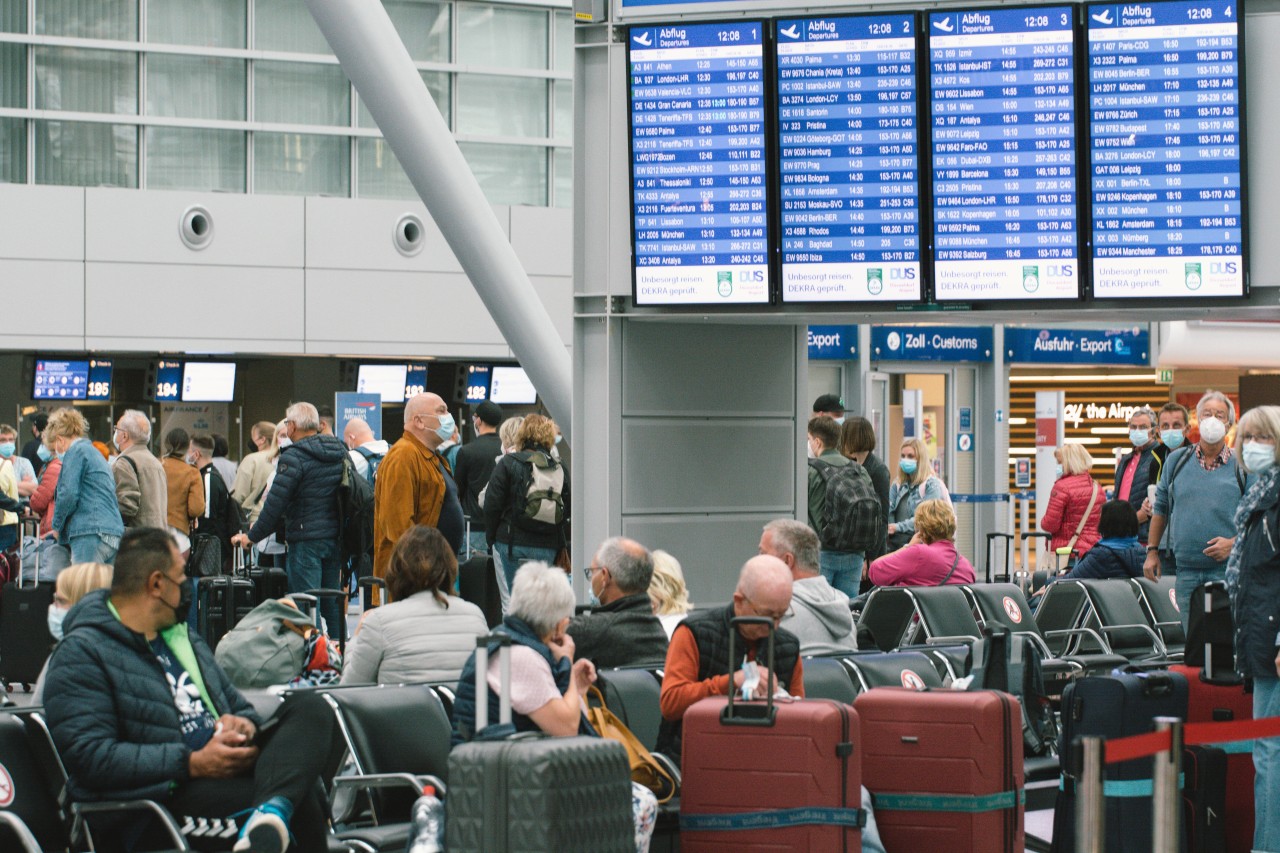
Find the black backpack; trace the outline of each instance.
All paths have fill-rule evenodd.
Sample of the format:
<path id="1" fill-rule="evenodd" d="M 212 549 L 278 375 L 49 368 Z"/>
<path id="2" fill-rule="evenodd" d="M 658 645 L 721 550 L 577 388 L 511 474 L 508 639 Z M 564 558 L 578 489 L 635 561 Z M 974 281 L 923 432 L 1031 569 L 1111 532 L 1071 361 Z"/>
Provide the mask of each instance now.
<path id="1" fill-rule="evenodd" d="M 852 461 L 842 467 L 812 458 L 809 463 L 821 476 L 825 485 L 825 509 L 817 531 L 822 547 L 828 551 L 851 552 L 864 552 L 875 547 L 880 533 L 882 508 L 870 477 L 863 466 Z"/>
<path id="2" fill-rule="evenodd" d="M 358 474 L 349 455 L 344 453 L 342 477 L 337 491 L 341 558 L 344 565 L 354 558 L 360 558 L 372 552 L 373 548 L 374 513 L 374 490 L 369 480 Z"/>

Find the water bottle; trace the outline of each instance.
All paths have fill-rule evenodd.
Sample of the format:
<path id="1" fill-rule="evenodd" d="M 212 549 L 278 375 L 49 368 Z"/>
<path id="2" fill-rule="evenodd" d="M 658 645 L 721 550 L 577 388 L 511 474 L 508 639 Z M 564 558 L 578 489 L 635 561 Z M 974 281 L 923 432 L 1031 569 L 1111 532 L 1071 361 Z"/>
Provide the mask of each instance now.
<path id="1" fill-rule="evenodd" d="M 435 787 L 428 785 L 423 788 L 422 796 L 416 800 L 412 808 L 412 828 L 406 853 L 442 853 L 444 849 L 443 841 L 444 831 L 444 804 L 435 796 Z"/>

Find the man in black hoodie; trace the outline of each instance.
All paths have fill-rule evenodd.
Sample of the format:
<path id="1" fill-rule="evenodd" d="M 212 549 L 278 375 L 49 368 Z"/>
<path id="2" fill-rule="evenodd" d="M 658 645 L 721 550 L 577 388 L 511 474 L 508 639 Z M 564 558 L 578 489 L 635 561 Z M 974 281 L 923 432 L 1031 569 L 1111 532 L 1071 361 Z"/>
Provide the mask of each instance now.
<path id="1" fill-rule="evenodd" d="M 239 534 L 232 538 L 232 544 L 244 547 L 261 541 L 282 527 L 288 548 L 286 567 L 289 593 L 320 587 L 334 589 L 340 587 L 340 520 L 338 512 L 337 491 L 340 486 L 347 447 L 332 434 L 320 434 L 320 416 L 315 406 L 304 401 L 291 405 L 286 411 L 285 432 L 290 444 L 282 446 L 274 481 L 270 487 L 260 515 L 247 534 Z M 339 603 L 330 597 L 321 603 L 321 612 L 332 629 L 338 625 Z"/>

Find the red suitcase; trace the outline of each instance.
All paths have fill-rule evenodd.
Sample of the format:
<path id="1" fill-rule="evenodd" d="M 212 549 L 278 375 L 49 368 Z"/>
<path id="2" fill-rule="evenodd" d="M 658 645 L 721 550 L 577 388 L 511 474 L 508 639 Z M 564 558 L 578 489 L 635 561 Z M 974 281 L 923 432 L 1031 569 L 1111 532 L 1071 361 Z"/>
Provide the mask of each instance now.
<path id="1" fill-rule="evenodd" d="M 1254 791 L 1255 770 L 1252 757 L 1252 741 L 1218 744 L 1227 754 L 1226 810 L 1225 819 L 1227 842 L 1226 853 L 1248 853 L 1252 850 L 1255 816 Z M 1212 684 L 1201 680 L 1199 667 L 1171 666 L 1169 671 L 1182 673 L 1187 678 L 1189 695 L 1187 723 L 1224 722 L 1252 719 L 1253 696 L 1245 691 L 1243 685 Z"/>
<path id="2" fill-rule="evenodd" d="M 1021 711 L 1016 697 L 997 691 L 918 691 L 899 688 L 874 688 L 858 696 L 855 702 L 863 737 L 861 751 L 863 782 L 872 794 L 878 828 L 887 851 L 945 851 L 949 853 L 1022 853 L 1024 846 L 1024 780 Z"/>
<path id="3" fill-rule="evenodd" d="M 857 715 L 851 706 L 832 700 L 732 701 L 723 696 L 699 700 L 684 715 L 683 730 L 680 849 L 686 853 L 756 851 L 821 851 L 825 853 L 861 853 L 861 828 L 866 819 L 861 809 L 861 774 L 857 751 L 862 749 Z M 767 660 L 773 671 L 772 636 Z"/>

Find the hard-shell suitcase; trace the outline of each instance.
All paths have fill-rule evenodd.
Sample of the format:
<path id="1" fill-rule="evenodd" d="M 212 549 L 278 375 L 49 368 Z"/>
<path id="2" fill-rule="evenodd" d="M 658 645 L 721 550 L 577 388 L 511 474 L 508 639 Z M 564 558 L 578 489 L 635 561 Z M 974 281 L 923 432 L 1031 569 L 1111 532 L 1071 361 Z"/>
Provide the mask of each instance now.
<path id="1" fill-rule="evenodd" d="M 1188 618 L 1188 626 L 1183 663 L 1188 666 L 1203 668 L 1202 677 L 1207 681 L 1228 684 L 1239 684 L 1242 680 L 1234 670 L 1234 651 L 1235 635 L 1229 595 L 1223 581 L 1211 581 L 1197 587 L 1191 595 Z"/>
<path id="2" fill-rule="evenodd" d="M 1225 818 L 1227 806 L 1226 784 L 1227 780 L 1227 755 L 1221 748 L 1196 746 L 1183 749 L 1182 772 L 1185 781 L 1182 793 L 1184 811 L 1184 831 L 1188 853 L 1219 853 L 1228 849 L 1226 835 L 1228 823 Z"/>
<path id="3" fill-rule="evenodd" d="M 1064 780 L 1055 810 L 1053 850 L 1068 853 L 1075 851 L 1074 813 L 1075 809 L 1074 782 L 1077 773 L 1077 751 L 1072 745 L 1078 736 L 1101 736 L 1108 740 L 1153 731 L 1155 717 L 1174 717 L 1186 720 L 1188 708 L 1187 680 L 1182 674 L 1165 671 L 1132 672 L 1117 671 L 1108 676 L 1087 676 L 1068 685 L 1063 694 L 1061 718 L 1062 737 L 1060 751 Z M 1105 766 L 1104 775 L 1105 819 L 1106 833 L 1105 850 L 1109 853 L 1127 853 L 1150 848 L 1152 836 L 1153 759 L 1149 757 Z"/>
<path id="4" fill-rule="evenodd" d="M 861 693 L 853 703 L 861 724 L 863 782 L 872 794 L 878 828 L 887 851 L 945 851 L 949 853 L 1017 853 L 1024 848 L 1024 773 L 1021 713 L 1017 699 L 1002 691 L 913 690 L 886 686 Z"/>
<path id="5" fill-rule="evenodd" d="M 479 607 L 484 614 L 489 627 L 494 627 L 501 623 L 502 618 L 500 597 L 496 581 L 494 560 L 490 554 L 478 554 L 460 564 L 458 578 L 459 596 Z"/>
<path id="6" fill-rule="evenodd" d="M 1255 813 L 1254 792 L 1255 770 L 1252 757 L 1252 743 L 1248 741 L 1220 744 L 1226 754 L 1225 807 L 1226 840 L 1224 850 L 1228 853 L 1248 853 L 1252 849 Z M 1182 674 L 1188 682 L 1188 710 L 1186 719 L 1188 723 L 1227 722 L 1252 719 L 1253 698 L 1243 684 L 1230 685 L 1209 683 L 1203 680 L 1199 669 L 1185 666 L 1172 666 L 1169 671 Z"/>
<path id="7" fill-rule="evenodd" d="M 21 684 L 26 690 L 36 682 L 54 642 L 48 628 L 47 612 L 53 600 L 55 584 L 37 582 L 39 570 L 38 561 L 25 579 L 21 559 L 25 531 L 19 531 L 19 556 L 16 578 L 4 584 L 3 597 L 0 601 L 0 680 L 10 689 L 13 684 Z M 38 524 L 32 520 L 24 520 L 23 528 L 29 523 Z"/>
<path id="8" fill-rule="evenodd" d="M 450 752 L 445 834 L 450 853 L 627 853 L 635 850 L 630 768 L 625 750 L 619 743 L 594 737 L 551 737 L 528 733 L 486 740 L 483 728 L 475 740 L 458 745 Z M 488 721 L 488 642 L 507 643 L 509 638 L 497 635 L 478 639 L 476 658 L 476 721 Z M 501 658 L 500 722 L 507 731 L 510 723 L 509 646 L 499 645 Z"/>
<path id="9" fill-rule="evenodd" d="M 829 699 L 737 702 L 731 696 L 702 699 L 685 712 L 683 724 L 680 850 L 685 851 L 821 851 L 859 853 L 865 816 L 861 809 L 861 739 L 857 713 L 847 704 Z M 744 616 L 731 621 L 729 660 L 736 660 L 734 649 L 738 623 L 760 623 L 773 628 L 772 620 Z M 771 631 L 766 666 L 774 672 Z"/>
<path id="10" fill-rule="evenodd" d="M 262 567 L 257 564 L 256 557 L 252 549 L 244 549 L 236 547 L 232 553 L 232 573 L 237 577 L 248 578 L 255 586 L 256 603 L 285 597 L 288 592 L 288 583 L 286 571 L 282 568 L 274 567 Z"/>
<path id="11" fill-rule="evenodd" d="M 256 591 L 252 581 L 228 575 L 217 575 L 195 579 L 195 599 L 197 631 L 211 649 L 215 649 L 219 640 L 238 623 L 239 619 L 248 614 L 257 604 Z"/>

